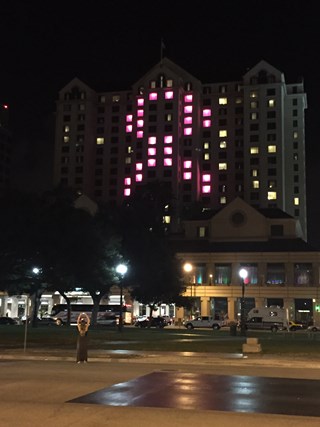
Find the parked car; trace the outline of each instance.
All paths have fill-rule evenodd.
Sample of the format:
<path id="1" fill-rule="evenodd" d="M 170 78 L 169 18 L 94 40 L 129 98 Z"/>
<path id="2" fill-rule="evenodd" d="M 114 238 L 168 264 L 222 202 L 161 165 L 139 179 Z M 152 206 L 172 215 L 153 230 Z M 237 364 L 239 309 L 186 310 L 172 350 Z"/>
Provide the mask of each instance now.
<path id="1" fill-rule="evenodd" d="M 217 320 L 210 316 L 198 316 L 194 319 L 185 321 L 184 325 L 187 329 L 202 328 L 210 328 L 215 329 L 217 330 L 226 325 L 226 321 L 224 320 Z"/>
<path id="2" fill-rule="evenodd" d="M 310 325 L 309 327 L 308 325 L 307 331 L 316 332 L 320 331 L 320 325 Z"/>
<path id="3" fill-rule="evenodd" d="M 173 322 L 173 318 L 171 316 L 167 315 L 163 315 L 162 317 L 166 320 L 167 324 L 167 325 L 171 325 Z"/>
<path id="4" fill-rule="evenodd" d="M 301 330 L 305 328 L 304 324 L 301 322 L 290 321 L 289 320 L 288 325 L 290 331 L 294 331 Z"/>
<path id="5" fill-rule="evenodd" d="M 10 317 L 4 316 L 2 317 L 0 317 L 0 325 L 16 325 L 18 324 L 16 320 Z"/>
<path id="6" fill-rule="evenodd" d="M 152 317 L 150 320 L 149 318 L 141 321 L 137 321 L 135 324 L 136 327 L 145 328 L 155 327 L 156 328 L 163 328 L 168 325 L 167 324 L 166 320 L 163 317 L 160 316 L 156 317 Z"/>

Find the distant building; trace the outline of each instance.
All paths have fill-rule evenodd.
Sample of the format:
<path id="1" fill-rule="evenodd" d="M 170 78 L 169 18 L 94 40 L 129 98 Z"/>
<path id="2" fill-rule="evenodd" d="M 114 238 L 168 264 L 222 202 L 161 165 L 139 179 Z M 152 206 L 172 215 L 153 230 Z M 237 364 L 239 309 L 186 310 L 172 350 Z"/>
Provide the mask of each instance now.
<path id="1" fill-rule="evenodd" d="M 12 147 L 12 137 L 11 133 L 8 128 L 8 105 L 0 103 L 0 191 L 9 188 L 10 184 L 11 173 Z"/>
<path id="2" fill-rule="evenodd" d="M 287 309 L 289 320 L 299 320 L 308 323 L 314 322 L 320 325 L 320 251 L 316 250 L 302 239 L 302 232 L 299 222 L 288 214 L 276 209 L 255 209 L 239 198 L 237 198 L 219 211 L 209 213 L 205 211 L 202 217 L 193 218 L 183 222 L 184 233 L 172 239 L 172 244 L 180 259 L 189 267 L 185 274 L 186 289 L 184 295 L 194 298 L 193 312 L 214 316 L 221 319 L 225 316 L 230 320 L 238 320 L 240 315 L 242 292 L 242 281 L 239 275 L 240 269 L 244 268 L 248 274 L 245 284 L 244 294 L 246 314 L 252 307 L 263 307 L 278 306 Z M 178 308 L 175 319 L 190 317 L 190 312 Z"/>
<path id="3" fill-rule="evenodd" d="M 300 221 L 303 239 L 307 238 L 305 151 L 305 125 L 304 114 L 307 104 L 303 82 L 287 84 L 283 73 L 265 61 L 261 61 L 236 81 L 205 84 L 165 57 L 128 90 L 108 92 L 98 92 L 76 78 L 61 89 L 57 102 L 55 142 L 54 183 L 69 186 L 86 195 L 97 203 L 102 202 L 118 205 L 135 193 L 136 189 L 155 180 L 164 182 L 172 189 L 173 201 L 170 210 L 171 229 L 176 231 L 182 209 L 197 203 L 207 208 L 220 209 L 239 197 L 255 208 L 278 208 Z"/>

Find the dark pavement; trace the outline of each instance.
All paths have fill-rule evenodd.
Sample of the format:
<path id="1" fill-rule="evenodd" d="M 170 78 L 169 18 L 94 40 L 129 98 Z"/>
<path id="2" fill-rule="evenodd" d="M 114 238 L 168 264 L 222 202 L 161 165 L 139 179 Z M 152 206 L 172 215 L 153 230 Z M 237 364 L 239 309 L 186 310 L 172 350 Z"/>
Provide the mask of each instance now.
<path id="1" fill-rule="evenodd" d="M 250 355 L 236 354 L 214 354 L 108 351 L 89 351 L 88 363 L 77 364 L 75 352 L 58 351 L 51 352 L 6 351 L 0 354 L 0 427 L 55 426 L 107 426 L 114 427 L 128 425 L 132 427 L 158 426 L 183 427 L 219 426 L 273 427 L 320 426 L 320 359 L 278 357 L 255 354 Z"/>

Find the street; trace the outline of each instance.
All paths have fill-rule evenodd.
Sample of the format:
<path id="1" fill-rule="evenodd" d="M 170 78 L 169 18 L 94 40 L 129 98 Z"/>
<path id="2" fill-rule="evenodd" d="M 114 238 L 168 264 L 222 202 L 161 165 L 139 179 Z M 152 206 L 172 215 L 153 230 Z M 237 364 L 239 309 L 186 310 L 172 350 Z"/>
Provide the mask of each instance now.
<path id="1" fill-rule="evenodd" d="M 115 427 L 127 425 L 131 427 L 170 426 L 227 426 L 247 427 L 259 425 L 259 427 L 280 426 L 319 426 L 320 388 L 320 371 L 318 367 L 282 367 L 251 363 L 242 364 L 241 360 L 201 364 L 190 361 L 179 363 L 178 359 L 168 364 L 156 359 L 154 363 L 134 360 L 111 359 L 107 362 L 94 360 L 88 363 L 78 364 L 73 361 L 57 360 L 37 360 L 0 360 L 0 379 L 1 383 L 0 400 L 0 427 L 75 426 L 106 426 Z M 296 410 L 301 412 L 299 416 L 292 415 Z M 251 402 L 248 408 L 249 397 Z"/>

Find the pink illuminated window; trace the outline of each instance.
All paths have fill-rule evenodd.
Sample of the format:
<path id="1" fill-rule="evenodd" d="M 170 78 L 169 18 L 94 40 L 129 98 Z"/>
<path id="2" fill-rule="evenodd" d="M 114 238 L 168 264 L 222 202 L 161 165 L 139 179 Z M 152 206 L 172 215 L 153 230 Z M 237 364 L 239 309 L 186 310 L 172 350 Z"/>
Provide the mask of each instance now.
<path id="1" fill-rule="evenodd" d="M 141 131 L 137 131 L 137 138 L 141 138 L 139 139 L 143 138 L 143 131 L 139 130 Z"/>
<path id="2" fill-rule="evenodd" d="M 142 109 L 138 109 L 137 112 L 137 116 L 139 117 L 143 117 L 144 115 L 144 110 Z"/>
<path id="3" fill-rule="evenodd" d="M 192 173 L 190 172 L 184 172 L 183 175 L 184 180 L 191 180 L 192 176 Z"/>
<path id="4" fill-rule="evenodd" d="M 191 105 L 187 105 L 189 106 L 185 106 L 184 109 L 184 113 L 187 114 L 191 114 L 193 110 L 193 106 Z"/>
<path id="5" fill-rule="evenodd" d="M 138 98 L 137 101 L 137 105 L 139 106 L 143 106 L 144 104 L 144 99 L 142 98 Z"/>
<path id="6" fill-rule="evenodd" d="M 191 94 L 187 94 L 189 95 L 185 95 L 184 100 L 186 102 L 192 102 L 193 100 L 193 95 Z"/>
<path id="7" fill-rule="evenodd" d="M 149 100 L 150 100 L 152 101 L 157 100 L 158 95 L 156 94 L 158 93 L 153 92 L 149 94 Z"/>
<path id="8" fill-rule="evenodd" d="M 132 122 L 133 118 L 133 115 L 127 115 L 126 118 L 127 123 L 128 122 Z"/>
<path id="9" fill-rule="evenodd" d="M 203 127 L 207 128 L 211 126 L 211 120 L 204 120 L 203 123 Z"/>
<path id="10" fill-rule="evenodd" d="M 204 109 L 203 112 L 203 117 L 211 117 L 211 109 Z"/>
<path id="11" fill-rule="evenodd" d="M 136 170 L 139 171 L 143 169 L 143 164 L 141 163 L 136 163 Z"/>
<path id="12" fill-rule="evenodd" d="M 165 94 L 165 99 L 173 99 L 173 91 L 166 91 Z"/>
<path id="13" fill-rule="evenodd" d="M 156 148 L 148 148 L 148 155 L 151 156 L 155 156 L 156 154 Z"/>
<path id="14" fill-rule="evenodd" d="M 137 121 L 137 127 L 143 127 L 144 123 L 144 120 L 140 119 L 138 120 Z"/>
<path id="15" fill-rule="evenodd" d="M 204 174 L 202 177 L 202 181 L 205 182 L 210 182 L 211 180 L 211 175 L 209 174 Z"/>
<path id="16" fill-rule="evenodd" d="M 143 175 L 141 174 L 136 174 L 136 179 L 135 177 L 136 181 L 137 182 L 141 182 L 143 178 Z"/>
<path id="17" fill-rule="evenodd" d="M 156 143 L 156 137 L 154 136 L 150 137 L 148 139 L 148 144 L 151 145 L 157 144 Z"/>
<path id="18" fill-rule="evenodd" d="M 211 186 L 209 185 L 203 185 L 202 188 L 202 192 L 207 194 L 208 193 L 212 192 L 211 191 Z"/>
<path id="19" fill-rule="evenodd" d="M 132 125 L 126 125 L 126 131 L 127 133 L 132 132 Z"/>
<path id="20" fill-rule="evenodd" d="M 125 188 L 124 191 L 124 196 L 128 197 L 128 195 L 129 197 L 131 193 L 131 189 L 129 188 Z"/>
<path id="21" fill-rule="evenodd" d="M 164 142 L 165 144 L 169 144 L 173 142 L 173 137 L 170 135 L 168 135 L 164 137 Z"/>
<path id="22" fill-rule="evenodd" d="M 164 150 L 164 154 L 167 155 L 172 155 L 172 147 L 165 147 Z"/>
<path id="23" fill-rule="evenodd" d="M 191 125 L 192 123 L 192 117 L 190 116 L 186 116 L 188 117 L 184 117 L 184 124 L 187 125 Z"/>
<path id="24" fill-rule="evenodd" d="M 149 159 L 148 160 L 148 166 L 151 167 L 155 167 L 156 165 L 156 159 L 151 159 L 153 158 Z"/>
<path id="25" fill-rule="evenodd" d="M 172 166 L 172 158 L 165 158 L 164 161 L 164 166 Z"/>
<path id="26" fill-rule="evenodd" d="M 188 160 L 184 161 L 184 168 L 187 169 L 191 169 L 192 167 L 192 162 L 191 160 Z"/>
<path id="27" fill-rule="evenodd" d="M 184 128 L 184 135 L 188 135 L 186 136 L 192 135 L 192 128 Z"/>
<path id="28" fill-rule="evenodd" d="M 131 184 L 131 179 L 132 178 L 129 177 L 125 178 L 124 183 L 126 186 L 130 186 Z"/>

